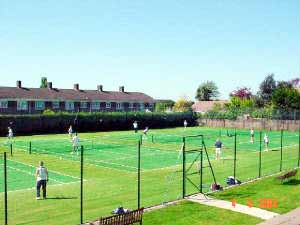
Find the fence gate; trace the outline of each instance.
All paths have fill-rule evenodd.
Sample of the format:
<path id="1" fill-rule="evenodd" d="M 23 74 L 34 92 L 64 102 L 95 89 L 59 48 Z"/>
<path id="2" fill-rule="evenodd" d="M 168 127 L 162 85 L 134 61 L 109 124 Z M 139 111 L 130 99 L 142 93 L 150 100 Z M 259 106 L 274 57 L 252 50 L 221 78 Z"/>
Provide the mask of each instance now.
<path id="1" fill-rule="evenodd" d="M 188 184 L 192 185 L 194 192 L 189 194 L 203 193 L 203 179 L 204 169 L 207 168 L 209 169 L 212 176 L 215 184 L 217 183 L 215 177 L 214 173 L 209 157 L 205 144 L 203 135 L 194 135 L 192 136 L 187 136 L 183 137 L 183 143 L 182 147 L 183 155 L 183 167 L 182 172 L 183 170 L 183 199 L 187 196 L 186 186 L 188 182 Z M 207 160 L 208 164 L 204 166 L 204 162 Z"/>

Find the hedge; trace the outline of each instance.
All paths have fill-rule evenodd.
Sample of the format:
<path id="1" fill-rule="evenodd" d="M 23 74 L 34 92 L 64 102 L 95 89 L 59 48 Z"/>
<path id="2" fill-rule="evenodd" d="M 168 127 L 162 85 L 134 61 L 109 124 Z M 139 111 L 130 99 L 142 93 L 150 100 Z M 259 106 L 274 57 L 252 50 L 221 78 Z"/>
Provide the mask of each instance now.
<path id="1" fill-rule="evenodd" d="M 139 124 L 139 128 L 142 129 L 147 126 L 150 128 L 163 128 L 183 126 L 183 121 L 187 120 L 189 125 L 196 125 L 196 117 L 192 112 L 184 113 L 166 113 L 132 112 L 100 112 L 98 113 L 59 113 L 51 115 L 6 115 L 0 116 L 0 135 L 2 136 L 7 135 L 7 127 L 10 126 L 16 135 L 46 134 L 49 133 L 66 133 L 69 126 L 73 124 L 73 129 L 78 132 L 110 131 L 111 130 L 127 130 L 132 129 L 132 125 L 133 121 L 137 120 Z"/>

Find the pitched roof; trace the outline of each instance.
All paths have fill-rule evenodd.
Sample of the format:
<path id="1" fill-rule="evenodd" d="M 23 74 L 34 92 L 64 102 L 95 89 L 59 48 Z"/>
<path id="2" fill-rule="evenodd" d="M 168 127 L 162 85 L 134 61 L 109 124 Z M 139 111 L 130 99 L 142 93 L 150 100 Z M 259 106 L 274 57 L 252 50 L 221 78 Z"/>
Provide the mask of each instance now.
<path id="1" fill-rule="evenodd" d="M 59 89 L 55 88 L 51 89 L 47 88 L 27 88 L 21 87 L 23 88 L 13 87 L 0 87 L 0 98 L 13 99 L 42 99 L 47 100 L 47 99 L 51 100 L 55 99 L 60 100 L 67 100 L 78 101 L 82 100 L 91 101 L 95 100 L 104 101 L 116 101 L 141 102 L 154 103 L 154 99 L 146 94 L 139 92 L 104 91 L 92 90 L 86 90 L 64 89 Z"/>
<path id="2" fill-rule="evenodd" d="M 193 111 L 198 112 L 206 112 L 212 109 L 214 105 L 214 104 L 218 103 L 222 105 L 224 105 L 224 104 L 229 102 L 225 100 L 221 100 L 219 101 L 200 101 L 193 104 L 192 107 Z"/>

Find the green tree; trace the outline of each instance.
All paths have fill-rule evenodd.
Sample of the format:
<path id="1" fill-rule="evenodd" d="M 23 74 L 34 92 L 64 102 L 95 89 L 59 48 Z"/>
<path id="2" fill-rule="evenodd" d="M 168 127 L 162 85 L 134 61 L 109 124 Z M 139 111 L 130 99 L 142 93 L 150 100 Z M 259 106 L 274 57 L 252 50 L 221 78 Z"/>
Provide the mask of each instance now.
<path id="1" fill-rule="evenodd" d="M 214 99 L 212 98 L 217 98 L 219 95 L 218 87 L 216 85 L 213 81 L 207 81 L 201 84 L 200 84 L 197 90 L 196 97 L 197 100 L 202 101 L 209 101 Z"/>
<path id="2" fill-rule="evenodd" d="M 155 111 L 158 112 L 164 112 L 169 109 L 172 109 L 175 103 L 174 101 L 170 100 L 160 100 L 156 102 L 155 107 Z"/>
<path id="3" fill-rule="evenodd" d="M 180 99 L 175 102 L 173 109 L 176 112 L 185 112 L 193 110 L 191 108 L 194 103 L 195 102 L 190 101 L 185 97 L 181 97 Z"/>
<path id="4" fill-rule="evenodd" d="M 40 88 L 47 88 L 47 77 L 42 77 L 41 79 L 41 83 Z"/>
<path id="5" fill-rule="evenodd" d="M 300 108 L 300 94 L 296 89 L 283 86 L 278 88 L 274 91 L 274 93 L 272 97 L 272 102 L 273 104 L 276 109 L 285 110 L 299 110 Z"/>
<path id="6" fill-rule="evenodd" d="M 259 87 L 258 96 L 264 104 L 264 105 L 267 104 L 271 103 L 272 99 L 272 95 L 276 88 L 276 82 L 274 78 L 274 74 L 270 74 L 266 76 L 266 77 L 262 82 Z"/>

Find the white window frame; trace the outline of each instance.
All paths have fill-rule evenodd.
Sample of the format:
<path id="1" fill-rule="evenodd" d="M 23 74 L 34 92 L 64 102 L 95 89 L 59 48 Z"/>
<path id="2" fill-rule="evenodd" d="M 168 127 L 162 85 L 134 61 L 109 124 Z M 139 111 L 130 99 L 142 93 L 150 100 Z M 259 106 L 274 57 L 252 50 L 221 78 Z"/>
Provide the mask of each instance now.
<path id="1" fill-rule="evenodd" d="M 6 100 L 0 100 L 0 108 L 1 108 L 3 109 L 8 108 L 8 101 Z"/>
<path id="2" fill-rule="evenodd" d="M 52 101 L 52 109 L 59 109 L 60 107 L 60 101 Z"/>
<path id="3" fill-rule="evenodd" d="M 18 101 L 17 102 L 17 110 L 19 111 L 23 110 L 27 110 L 28 108 L 28 101 L 24 100 L 20 100 Z"/>
<path id="4" fill-rule="evenodd" d="M 134 108 L 134 103 L 130 102 L 129 105 L 130 110 L 131 109 Z"/>
<path id="5" fill-rule="evenodd" d="M 65 109 L 69 111 L 72 110 L 74 110 L 74 102 L 72 101 L 66 101 L 65 104 Z"/>
<path id="6" fill-rule="evenodd" d="M 116 104 L 116 108 L 119 109 L 123 109 L 123 103 L 121 102 L 117 102 Z"/>
<path id="7" fill-rule="evenodd" d="M 38 110 L 44 110 L 45 108 L 45 102 L 43 101 L 35 101 L 35 109 Z"/>
<path id="8" fill-rule="evenodd" d="M 88 104 L 86 103 L 88 102 L 83 101 L 85 102 L 80 102 L 80 108 L 82 109 L 86 109 Z"/>
<path id="9" fill-rule="evenodd" d="M 100 108 L 100 102 L 92 102 L 91 105 L 91 109 L 94 110 L 99 110 Z"/>
<path id="10" fill-rule="evenodd" d="M 106 108 L 109 109 L 111 108 L 111 102 L 106 102 Z"/>

